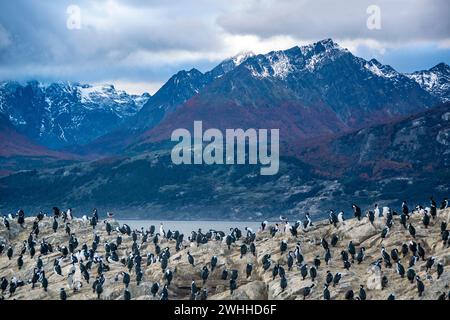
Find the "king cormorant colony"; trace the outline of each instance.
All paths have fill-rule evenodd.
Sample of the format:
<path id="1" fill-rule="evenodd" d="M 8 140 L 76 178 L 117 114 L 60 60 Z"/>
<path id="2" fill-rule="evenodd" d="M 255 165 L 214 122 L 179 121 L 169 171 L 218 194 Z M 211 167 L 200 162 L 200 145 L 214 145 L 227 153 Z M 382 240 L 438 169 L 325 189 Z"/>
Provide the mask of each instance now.
<path id="1" fill-rule="evenodd" d="M 301 221 L 281 216 L 278 222 L 262 222 L 259 230 L 232 228 L 225 230 L 194 231 L 187 237 L 178 230 L 166 230 L 161 223 L 158 231 L 154 225 L 136 231 L 126 224 L 120 225 L 110 212 L 101 220 L 96 209 L 88 216 L 75 218 L 71 209 L 63 211 L 54 206 L 52 215 L 41 213 L 28 217 L 22 209 L 14 215 L 4 216 L 0 228 L 0 299 L 7 299 L 196 299 L 341 299 L 354 300 L 377 299 L 450 299 L 450 277 L 447 270 L 450 259 L 449 219 L 450 211 L 447 198 L 438 206 L 432 197 L 428 207 L 416 206 L 411 211 L 405 200 L 397 211 L 376 205 L 365 212 L 354 203 L 352 217 L 346 217 L 343 211 L 337 212 L 330 210 L 328 220 L 313 222 L 308 212 Z"/>

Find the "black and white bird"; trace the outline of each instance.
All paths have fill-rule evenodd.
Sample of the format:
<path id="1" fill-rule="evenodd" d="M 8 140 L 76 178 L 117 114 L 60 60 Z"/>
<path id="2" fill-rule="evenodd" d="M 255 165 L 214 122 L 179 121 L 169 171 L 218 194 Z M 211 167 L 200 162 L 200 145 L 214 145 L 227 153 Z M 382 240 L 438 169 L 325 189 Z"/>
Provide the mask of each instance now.
<path id="1" fill-rule="evenodd" d="M 405 270 L 403 266 L 400 262 L 399 260 L 396 265 L 396 269 L 397 273 L 402 277 L 400 278 L 403 278 L 405 274 Z"/>
<path id="2" fill-rule="evenodd" d="M 402 205 L 402 213 L 406 216 L 408 217 L 409 215 L 409 209 L 405 200 L 404 202 L 403 200 Z"/>
<path id="3" fill-rule="evenodd" d="M 440 276 L 443 274 L 444 270 L 444 266 L 440 261 L 437 265 L 437 279 L 440 279 Z"/>
<path id="4" fill-rule="evenodd" d="M 355 204 L 353 204 L 352 207 L 354 211 L 354 216 L 359 222 L 361 219 L 362 213 L 360 207 L 359 207 Z"/>
<path id="5" fill-rule="evenodd" d="M 338 217 L 334 212 L 333 210 L 330 210 L 329 215 L 329 223 L 335 225 L 333 226 L 337 227 L 337 223 L 339 222 Z"/>
<path id="6" fill-rule="evenodd" d="M 449 202 L 447 198 L 445 198 L 442 202 L 440 208 L 441 210 L 445 209 L 449 207 Z"/>
<path id="7" fill-rule="evenodd" d="M 330 292 L 328 288 L 328 284 L 324 284 L 323 297 L 324 300 L 330 300 L 331 297 Z"/>

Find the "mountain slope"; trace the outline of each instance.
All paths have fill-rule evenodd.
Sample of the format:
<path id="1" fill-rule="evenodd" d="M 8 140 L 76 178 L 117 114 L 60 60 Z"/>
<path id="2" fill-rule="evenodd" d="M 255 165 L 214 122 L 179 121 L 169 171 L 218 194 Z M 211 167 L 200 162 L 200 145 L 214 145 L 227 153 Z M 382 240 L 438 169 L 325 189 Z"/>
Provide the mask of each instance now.
<path id="1" fill-rule="evenodd" d="M 344 134 L 339 137 L 322 141 L 311 141 L 312 146 L 299 148 L 296 158 L 281 155 L 279 174 L 272 176 L 260 176 L 259 166 L 249 165 L 173 165 L 170 159 L 170 145 L 154 146 L 153 152 L 146 151 L 134 156 L 113 157 L 97 161 L 38 171 L 24 172 L 0 179 L 0 189 L 2 193 L 1 208 L 6 209 L 16 206 L 17 194 L 21 194 L 21 206 L 28 208 L 58 205 L 87 210 L 92 206 L 134 218 L 143 217 L 173 219 L 257 219 L 261 215 L 275 219 L 281 214 L 290 214 L 309 211 L 313 216 L 322 217 L 332 208 L 349 206 L 353 201 L 365 206 L 372 206 L 376 198 L 385 205 L 398 204 L 404 199 L 414 199 L 419 202 L 428 201 L 431 192 L 437 199 L 448 196 L 450 173 L 449 135 L 450 129 L 450 108 L 448 104 L 404 119 Z"/>
<path id="2" fill-rule="evenodd" d="M 281 139 L 288 150 L 295 148 L 296 142 L 308 138 L 335 134 L 394 119 L 420 111 L 439 103 L 438 99 L 420 87 L 418 83 L 373 59 L 369 61 L 356 57 L 347 50 L 342 48 L 330 39 L 326 39 L 308 46 L 296 47 L 283 51 L 275 51 L 264 55 L 250 56 L 229 72 L 209 84 L 200 92 L 180 106 L 153 129 L 146 132 L 137 141 L 136 145 L 168 139 L 175 128 L 191 128 L 194 120 L 203 120 L 204 127 L 225 128 L 279 128 Z"/>
<path id="3" fill-rule="evenodd" d="M 444 63 L 439 63 L 439 64 L 427 70 L 418 71 L 410 74 L 405 75 L 407 76 L 415 81 L 425 90 L 429 92 L 433 95 L 437 97 L 443 102 L 450 101 L 450 66 Z"/>
<path id="4" fill-rule="evenodd" d="M 149 97 L 148 93 L 138 96 L 129 95 L 123 91 L 117 90 L 111 85 L 95 86 L 72 83 L 56 83 L 45 85 L 35 81 L 31 81 L 23 85 L 16 82 L 6 82 L 0 83 L 0 113 L 6 115 L 18 131 L 24 134 L 29 138 L 47 147 L 58 148 L 74 144 L 83 144 L 107 133 L 124 123 L 127 119 L 136 114 Z"/>
<path id="5" fill-rule="evenodd" d="M 69 162 L 83 160 L 80 156 L 64 152 L 54 151 L 46 148 L 34 142 L 22 134 L 18 132 L 5 116 L 0 113 L 0 176 L 6 175 L 14 172 L 20 170 L 52 165 L 62 165 Z"/>

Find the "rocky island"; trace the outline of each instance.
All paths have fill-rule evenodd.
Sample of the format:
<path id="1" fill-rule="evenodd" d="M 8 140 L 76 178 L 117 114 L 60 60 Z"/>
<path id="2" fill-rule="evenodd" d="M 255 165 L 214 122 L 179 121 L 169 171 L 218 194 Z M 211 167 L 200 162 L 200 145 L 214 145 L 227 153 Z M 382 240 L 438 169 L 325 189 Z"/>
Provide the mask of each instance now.
<path id="1" fill-rule="evenodd" d="M 196 230 L 190 235 L 182 235 L 174 230 L 160 230 L 158 225 L 133 231 L 126 225 L 121 225 L 112 218 L 102 219 L 93 217 L 74 218 L 66 214 L 29 216 L 21 218 L 5 217 L 0 226 L 0 299 L 34 300 L 55 299 L 218 299 L 222 300 L 267 299 L 448 299 L 450 276 L 448 269 L 450 258 L 448 222 L 450 218 L 450 209 L 446 208 L 429 213 L 427 209 L 419 208 L 415 211 L 400 214 L 388 212 L 386 216 L 369 213 L 358 218 L 345 219 L 342 215 L 330 214 L 330 221 L 281 221 L 277 223 L 262 223 L 260 230 Z"/>

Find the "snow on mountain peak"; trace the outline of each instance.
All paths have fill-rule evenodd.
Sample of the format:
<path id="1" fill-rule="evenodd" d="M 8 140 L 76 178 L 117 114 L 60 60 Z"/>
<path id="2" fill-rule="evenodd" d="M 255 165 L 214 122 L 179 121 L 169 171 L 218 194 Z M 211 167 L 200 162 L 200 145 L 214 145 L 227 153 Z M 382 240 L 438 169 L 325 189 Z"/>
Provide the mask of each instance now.
<path id="1" fill-rule="evenodd" d="M 396 77 L 400 74 L 399 73 L 389 66 L 383 65 L 378 61 L 375 59 L 370 59 L 372 60 L 365 62 L 364 67 L 375 75 L 381 77 L 388 78 L 392 78 Z"/>
<path id="2" fill-rule="evenodd" d="M 233 61 L 234 65 L 237 66 L 239 65 L 249 58 L 255 56 L 255 55 L 253 52 L 249 51 L 245 51 L 240 53 L 239 53 L 231 58 L 231 61 Z"/>
<path id="3" fill-rule="evenodd" d="M 289 59 L 284 52 L 277 52 L 277 53 L 269 58 L 273 72 L 273 76 L 283 79 L 286 78 L 293 69 L 293 65 L 291 63 Z"/>

